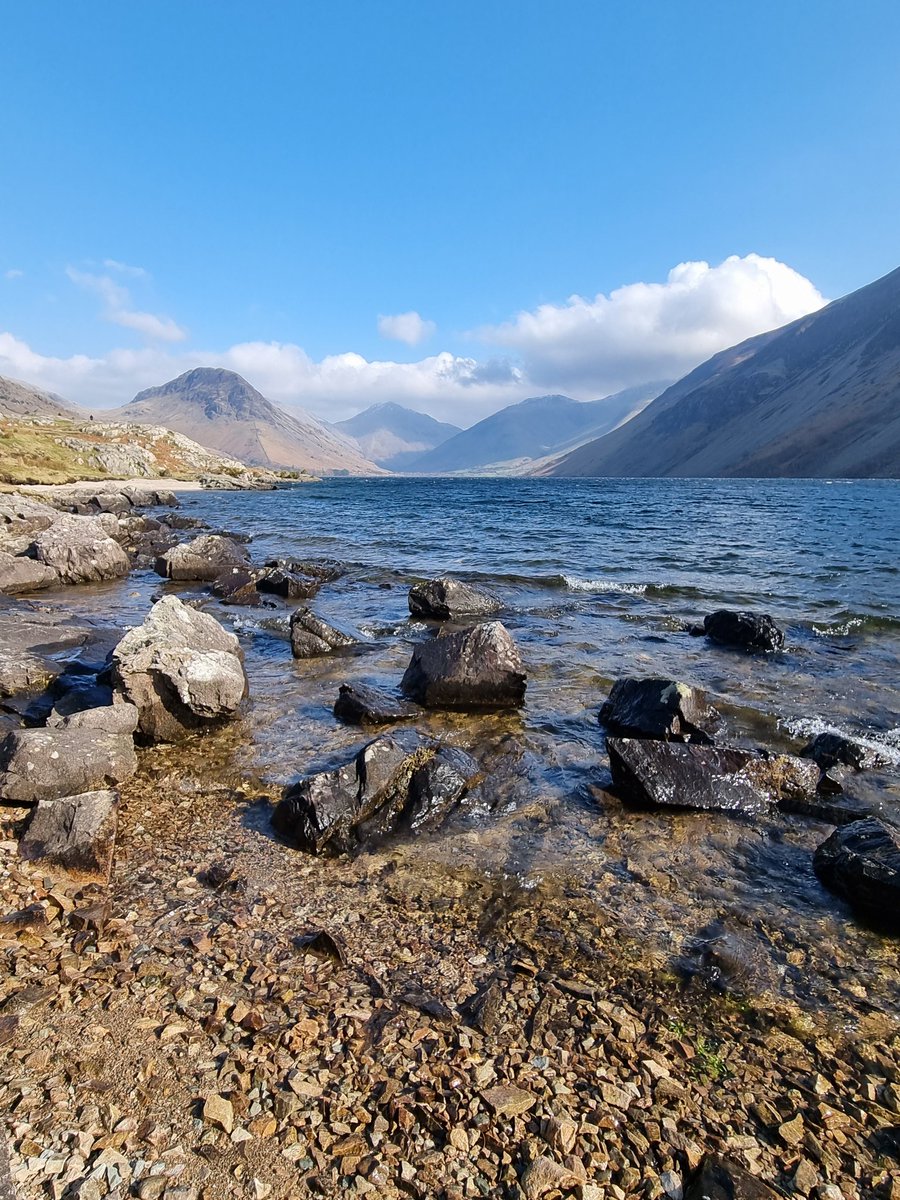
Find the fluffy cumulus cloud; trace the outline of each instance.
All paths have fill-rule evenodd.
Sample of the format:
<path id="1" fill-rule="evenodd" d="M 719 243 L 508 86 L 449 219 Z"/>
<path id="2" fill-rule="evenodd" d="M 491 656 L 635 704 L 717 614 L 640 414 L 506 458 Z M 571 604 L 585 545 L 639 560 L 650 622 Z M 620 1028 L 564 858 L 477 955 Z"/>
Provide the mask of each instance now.
<path id="1" fill-rule="evenodd" d="M 436 324 L 432 321 L 423 319 L 417 311 L 412 311 L 394 315 L 381 315 L 378 319 L 378 331 L 381 336 L 386 339 L 399 341 L 411 346 L 417 345 L 429 339 L 436 332 Z"/>
<path id="2" fill-rule="evenodd" d="M 530 378 L 541 386 L 567 391 L 582 398 L 602 396 L 652 379 L 677 379 L 714 354 L 749 337 L 781 326 L 819 308 L 826 302 L 810 281 L 778 260 L 750 254 L 744 257 L 732 256 L 716 267 L 704 262 L 685 262 L 673 268 L 664 283 L 634 283 L 590 299 L 575 295 L 562 304 L 545 304 L 501 325 L 480 329 L 480 338 L 518 353 Z"/>
<path id="3" fill-rule="evenodd" d="M 108 274 L 102 275 L 69 267 L 66 272 L 70 280 L 80 288 L 98 297 L 102 301 L 104 319 L 110 322 L 135 331 L 149 339 L 168 342 L 184 341 L 188 333 L 171 318 L 137 310 L 132 307 L 129 290 L 117 282 Z M 134 278 L 147 276 L 142 268 L 130 267 L 114 260 L 106 260 L 105 265 Z"/>

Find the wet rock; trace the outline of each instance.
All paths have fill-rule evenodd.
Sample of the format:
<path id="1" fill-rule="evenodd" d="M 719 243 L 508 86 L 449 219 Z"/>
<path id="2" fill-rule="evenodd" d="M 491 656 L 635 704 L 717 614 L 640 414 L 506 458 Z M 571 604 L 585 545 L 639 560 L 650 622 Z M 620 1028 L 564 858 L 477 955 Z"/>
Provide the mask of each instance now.
<path id="1" fill-rule="evenodd" d="M 708 1155 L 685 1193 L 685 1200 L 778 1200 L 777 1193 L 760 1180 L 732 1161 L 717 1155 Z"/>
<path id="2" fill-rule="evenodd" d="M 290 637 L 292 653 L 295 658 L 309 658 L 328 654 L 337 649 L 347 648 L 359 644 L 360 639 L 329 624 L 318 617 L 309 608 L 303 607 L 296 610 L 290 617 Z"/>
<path id="3" fill-rule="evenodd" d="M 344 571 L 343 565 L 332 560 L 302 560 L 277 559 L 268 561 L 257 579 L 257 587 L 262 592 L 275 594 L 287 599 L 308 599 L 315 595 L 324 583 L 339 577 Z"/>
<path id="4" fill-rule="evenodd" d="M 453 633 L 444 634 L 416 646 L 401 684 L 404 693 L 425 707 L 464 710 L 520 707 L 524 701 L 527 677 L 515 642 L 500 622 L 491 622 Z"/>
<path id="5" fill-rule="evenodd" d="M 704 620 L 704 632 L 709 639 L 722 645 L 749 651 L 773 651 L 783 648 L 785 641 L 784 635 L 768 614 L 759 614 L 751 612 L 722 609 L 706 616 Z"/>
<path id="6" fill-rule="evenodd" d="M 118 527 L 113 518 L 111 526 L 100 517 L 85 517 L 67 516 L 60 518 L 49 528 L 38 534 L 30 548 L 30 555 L 39 562 L 55 570 L 64 583 L 75 584 L 93 583 L 122 577 L 128 573 L 129 561 L 125 552 L 109 531 Z"/>
<path id="7" fill-rule="evenodd" d="M 252 571 L 235 565 L 217 577 L 210 590 L 218 598 L 225 604 L 251 606 L 255 607 L 261 605 L 262 599 L 256 585 L 256 574 Z"/>
<path id="8" fill-rule="evenodd" d="M 45 687 L 67 669 L 62 659 L 64 653 L 102 635 L 103 631 L 77 623 L 65 614 L 46 613 L 24 601 L 8 600 L 0 613 L 0 696 L 8 696 Z"/>
<path id="9" fill-rule="evenodd" d="M 116 694 L 137 707 L 139 714 L 139 734 L 153 742 L 176 742 L 203 726 L 234 716 L 248 689 L 238 639 L 209 615 L 190 608 L 171 595 L 156 603 L 144 623 L 126 634 L 113 651 L 112 673 Z"/>
<path id="10" fill-rule="evenodd" d="M 608 738 L 607 745 L 614 785 L 624 798 L 642 804 L 753 813 L 762 811 L 783 797 L 814 793 L 819 771 L 807 761 L 783 755 L 765 756 L 750 751 L 638 739 Z"/>
<path id="11" fill-rule="evenodd" d="M 812 739 L 801 751 L 801 756 L 813 759 L 824 770 L 844 766 L 852 768 L 857 771 L 882 767 L 888 765 L 889 761 L 886 755 L 880 753 L 873 747 L 834 732 L 824 732 Z"/>
<path id="12" fill-rule="evenodd" d="M 25 860 L 45 862 L 73 879 L 106 883 L 110 878 L 117 826 L 118 795 L 114 791 L 102 790 L 51 800 L 42 800 L 37 804 L 27 828 L 19 843 L 19 853 Z"/>
<path id="13" fill-rule="evenodd" d="M 722 991 L 744 995 L 760 993 L 776 985 L 777 979 L 769 958 L 758 941 L 750 931 L 730 929 L 721 921 L 715 921 L 698 934 L 687 947 L 694 960 L 689 964 L 684 964 L 690 974 L 699 976 L 707 984 Z"/>
<path id="14" fill-rule="evenodd" d="M 853 797 L 822 790 L 821 780 L 816 795 L 796 795 L 781 800 L 779 804 L 780 810 L 838 826 L 844 825 L 872 816 L 874 811 L 871 806 Z"/>
<path id="15" fill-rule="evenodd" d="M 715 732 L 721 723 L 721 716 L 708 700 L 704 691 L 676 681 L 656 678 L 644 679 L 624 678 L 616 681 L 600 711 L 599 720 L 611 733 L 625 737 L 650 738 L 682 742 L 711 743 Z"/>
<path id="16" fill-rule="evenodd" d="M 374 725 L 389 724 L 411 719 L 418 715 L 421 711 L 417 706 L 410 704 L 376 688 L 357 684 L 355 685 L 341 685 L 333 711 L 336 717 L 348 724 L 359 725 L 369 724 Z"/>
<path id="17" fill-rule="evenodd" d="M 131 777 L 138 769 L 132 736 L 89 729 L 45 729 L 18 730 L 7 734 L 0 746 L 0 799 L 28 803 L 67 797 L 110 787 Z"/>
<path id="18" fill-rule="evenodd" d="M 414 833 L 439 828 L 459 803 L 481 781 L 482 773 L 478 763 L 461 749 L 442 745 L 431 758 L 413 772 L 410 782 L 408 800 L 403 813 L 403 821 Z"/>
<path id="19" fill-rule="evenodd" d="M 870 920 L 896 931 L 900 931 L 900 845 L 883 823 L 873 817 L 840 827 L 816 850 L 813 863 L 816 874 L 825 886 L 848 901 L 853 907 Z"/>
<path id="20" fill-rule="evenodd" d="M 157 573 L 172 580 L 213 582 L 233 568 L 246 569 L 249 564 L 249 556 L 245 547 L 232 538 L 214 534 L 203 534 L 189 542 L 176 545 L 162 555 L 156 565 Z"/>
<path id="21" fill-rule="evenodd" d="M 0 592 L 8 594 L 19 594 L 43 589 L 60 584 L 60 579 L 55 569 L 24 555 L 12 555 L 0 550 Z"/>
<path id="22" fill-rule="evenodd" d="M 413 616 L 436 620 L 465 620 L 488 616 L 498 613 L 503 607 L 499 600 L 489 592 L 449 577 L 441 577 L 414 586 L 410 590 L 408 598 L 410 612 Z"/>

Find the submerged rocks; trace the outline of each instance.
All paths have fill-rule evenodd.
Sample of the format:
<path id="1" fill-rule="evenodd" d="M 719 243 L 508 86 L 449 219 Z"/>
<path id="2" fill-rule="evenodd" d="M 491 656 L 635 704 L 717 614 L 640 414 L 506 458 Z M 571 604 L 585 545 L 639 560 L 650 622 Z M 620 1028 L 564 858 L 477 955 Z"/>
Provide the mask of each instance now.
<path id="1" fill-rule="evenodd" d="M 207 614 L 191 609 L 172 595 L 157 602 L 142 625 L 128 632 L 113 650 L 113 679 L 117 694 L 138 708 L 138 731 L 144 738 L 156 742 L 175 742 L 210 723 L 233 717 L 248 689 L 238 639 Z"/>
<path id="2" fill-rule="evenodd" d="M 599 720 L 612 733 L 626 737 L 649 738 L 683 742 L 711 743 L 715 731 L 721 723 L 720 715 L 703 691 L 679 682 L 658 678 L 641 679 L 624 678 L 616 681 L 599 713 Z"/>
<path id="3" fill-rule="evenodd" d="M 23 555 L 15 556 L 0 550 L 0 592 L 11 595 L 45 589 L 60 583 L 60 577 L 54 568 Z"/>
<path id="4" fill-rule="evenodd" d="M 334 770 L 313 775 L 286 790 L 272 817 L 273 828 L 303 849 L 318 854 L 341 854 L 364 842 L 387 836 L 401 826 L 418 829 L 432 828 L 441 823 L 478 777 L 478 765 L 461 752 L 444 748 L 411 731 L 390 736 L 384 735 L 365 745 L 350 762 Z"/>
<path id="5" fill-rule="evenodd" d="M 118 795 L 114 791 L 100 790 L 38 802 L 27 828 L 19 843 L 19 853 L 25 860 L 42 862 L 75 880 L 107 883 L 110 877 L 117 827 Z"/>
<path id="6" fill-rule="evenodd" d="M 373 687 L 357 684 L 355 685 L 341 685 L 333 711 L 336 717 L 348 724 L 359 725 L 369 724 L 373 725 L 388 724 L 411 719 L 421 711 L 418 707 Z"/>
<path id="7" fill-rule="evenodd" d="M 790 756 L 778 755 L 765 757 L 751 751 L 638 739 L 610 738 L 607 743 L 613 782 L 624 798 L 640 804 L 752 813 L 761 811 L 785 796 L 814 794 L 818 779 L 818 771 L 814 764 Z"/>
<path id="8" fill-rule="evenodd" d="M 703 631 L 710 640 L 723 645 L 748 651 L 772 651 L 782 649 L 785 643 L 784 634 L 768 614 L 757 614 L 752 612 L 722 609 L 705 616 Z"/>
<path id="9" fill-rule="evenodd" d="M 846 766 L 858 771 L 886 766 L 889 760 L 886 755 L 878 752 L 875 748 L 835 732 L 823 732 L 812 739 L 801 751 L 801 756 L 813 759 L 824 771 L 837 767 Z"/>
<path id="10" fill-rule="evenodd" d="M 520 707 L 524 701 L 527 677 L 516 644 L 504 626 L 496 621 L 437 637 L 417 645 L 401 683 L 403 692 L 418 703 L 430 708 L 459 709 L 464 710 Z"/>
<path id="11" fill-rule="evenodd" d="M 864 916 L 881 925 L 900 933 L 900 845 L 885 825 L 877 819 L 871 818 L 841 826 L 816 850 L 813 862 L 815 873 L 826 887 L 844 898 Z"/>
<path id="12" fill-rule="evenodd" d="M 41 563 L 55 570 L 64 583 L 75 584 L 93 583 L 122 577 L 129 572 L 129 560 L 123 549 L 109 533 L 110 528 L 116 529 L 115 518 L 65 516 L 57 519 L 54 524 L 37 535 L 30 549 L 31 556 Z"/>
<path id="13" fill-rule="evenodd" d="M 204 534 L 187 542 L 176 545 L 160 556 L 156 564 L 156 572 L 170 580 L 212 582 L 231 570 L 245 570 L 249 564 L 249 556 L 245 547 L 232 538 L 215 534 Z"/>
<path id="14" fill-rule="evenodd" d="M 413 586 L 410 590 L 408 598 L 410 613 L 414 616 L 437 620 L 465 620 L 493 615 L 502 610 L 501 602 L 489 592 L 449 577 L 442 577 Z"/>
<path id="15" fill-rule="evenodd" d="M 297 600 L 308 599 L 315 595 L 323 584 L 339 577 L 345 570 L 342 564 L 333 560 L 302 560 L 279 559 L 268 561 L 262 571 L 257 574 L 256 586 L 260 592 L 274 594 L 286 599 Z"/>
<path id="16" fill-rule="evenodd" d="M 311 658 L 331 653 L 333 650 L 347 648 L 359 644 L 360 639 L 329 624 L 317 616 L 308 608 L 303 607 L 296 610 L 290 617 L 290 637 L 292 653 L 295 658 Z"/>
<path id="17" fill-rule="evenodd" d="M 131 734 L 84 728 L 61 729 L 35 728 L 11 731 L 0 744 L 0 799 L 24 803 L 54 800 L 112 786 L 130 778 L 138 767 Z"/>

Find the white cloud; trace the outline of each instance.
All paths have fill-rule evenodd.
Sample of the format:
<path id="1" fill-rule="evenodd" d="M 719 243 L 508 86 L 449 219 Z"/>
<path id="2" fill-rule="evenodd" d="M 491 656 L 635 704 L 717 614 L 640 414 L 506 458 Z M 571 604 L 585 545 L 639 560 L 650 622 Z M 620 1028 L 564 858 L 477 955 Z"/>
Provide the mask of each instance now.
<path id="1" fill-rule="evenodd" d="M 411 346 L 418 345 L 432 336 L 436 330 L 436 324 L 432 321 L 423 319 L 417 311 L 411 311 L 405 313 L 393 315 L 379 315 L 378 320 L 378 332 L 385 339 L 400 341 Z"/>
<path id="2" fill-rule="evenodd" d="M 99 297 L 103 303 L 103 318 L 110 322 L 136 331 L 150 339 L 172 342 L 185 340 L 188 332 L 170 318 L 136 310 L 130 307 L 131 299 L 128 289 L 118 283 L 110 275 L 100 275 L 68 267 L 66 272 L 70 280 L 82 289 Z M 146 274 L 141 268 L 129 268 L 124 264 L 115 264 L 116 268 L 131 273 L 139 272 Z"/>
<path id="3" fill-rule="evenodd" d="M 714 268 L 705 262 L 684 262 L 671 270 L 665 283 L 634 283 L 589 300 L 575 294 L 564 304 L 546 304 L 507 323 L 479 330 L 481 340 L 517 351 L 522 357 L 526 371 L 535 384 L 570 392 L 582 398 L 606 395 L 625 387 L 655 379 L 677 379 L 714 354 L 749 337 L 780 326 L 820 308 L 826 302 L 811 282 L 779 261 L 751 254 L 744 257 L 732 256 Z"/>
<path id="4" fill-rule="evenodd" d="M 103 260 L 103 266 L 109 270 L 113 270 L 121 274 L 134 278 L 145 279 L 149 278 L 149 273 L 144 268 L 127 264 L 118 260 L 108 258 Z"/>
<path id="5" fill-rule="evenodd" d="M 11 268 L 5 271 L 4 275 L 5 279 L 14 280 L 24 277 L 25 272 L 23 270 L 16 268 Z"/>

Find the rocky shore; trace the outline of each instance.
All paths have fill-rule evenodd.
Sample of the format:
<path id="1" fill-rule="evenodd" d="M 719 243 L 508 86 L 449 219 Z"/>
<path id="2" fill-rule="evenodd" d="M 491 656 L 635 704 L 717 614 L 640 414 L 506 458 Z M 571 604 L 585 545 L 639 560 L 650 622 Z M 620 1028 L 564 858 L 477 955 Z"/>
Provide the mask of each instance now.
<path id="1" fill-rule="evenodd" d="M 675 807 L 685 820 L 807 820 L 822 831 L 809 853 L 819 879 L 869 927 L 870 989 L 853 982 L 858 1002 L 852 1023 L 799 1004 L 775 987 L 742 987 L 756 966 L 739 938 L 715 928 L 681 971 L 598 903 L 598 882 L 564 870 L 525 885 L 516 873 L 479 870 L 476 850 L 487 822 L 515 838 L 553 839 L 554 807 L 518 786 L 519 752 L 508 737 L 465 749 L 435 734 L 430 715 L 516 712 L 529 688 L 528 669 L 496 596 L 448 578 L 412 587 L 410 613 L 432 624 L 388 692 L 365 685 L 353 665 L 370 647 L 366 635 L 335 623 L 316 594 L 343 569 L 335 562 L 254 559 L 246 538 L 201 528 L 162 491 L 87 492 L 45 502 L 13 495 L 0 499 L 0 653 L 2 813 L 0 1047 L 11 1182 L 15 1196 L 189 1198 L 367 1195 L 682 1200 L 800 1196 L 826 1200 L 900 1197 L 900 1041 L 893 1007 L 878 996 L 899 988 L 900 851 L 891 828 L 852 795 L 856 774 L 883 767 L 869 747 L 830 735 L 812 740 L 799 755 L 728 745 L 723 715 L 703 692 L 671 678 L 620 678 L 597 711 L 611 776 L 597 775 L 608 801 L 641 816 Z M 359 744 L 280 790 L 240 756 L 248 680 L 241 641 L 212 614 L 210 604 L 291 614 L 284 654 L 300 662 L 334 655 L 347 674 L 335 697 L 335 719 L 361 728 Z M 124 578 L 134 568 L 155 570 L 162 595 L 132 630 L 67 619 L 58 588 Z M 750 655 L 777 652 L 785 635 L 762 614 L 716 612 L 692 632 Z M 799 971 L 817 969 L 800 944 L 788 952 Z"/>

